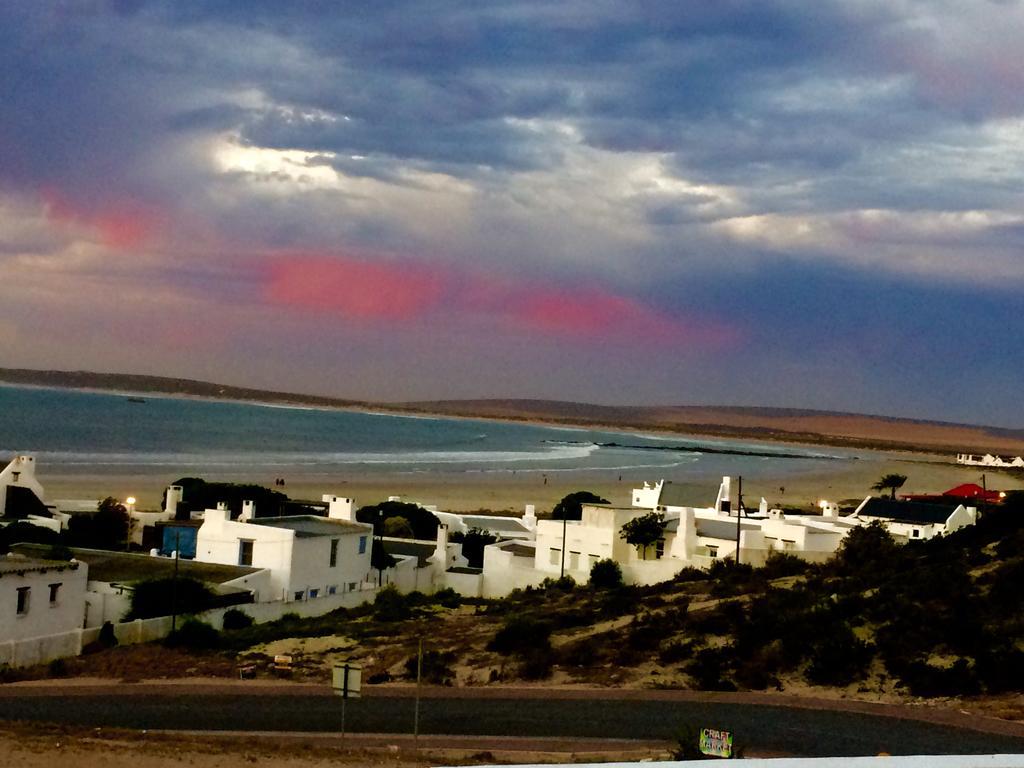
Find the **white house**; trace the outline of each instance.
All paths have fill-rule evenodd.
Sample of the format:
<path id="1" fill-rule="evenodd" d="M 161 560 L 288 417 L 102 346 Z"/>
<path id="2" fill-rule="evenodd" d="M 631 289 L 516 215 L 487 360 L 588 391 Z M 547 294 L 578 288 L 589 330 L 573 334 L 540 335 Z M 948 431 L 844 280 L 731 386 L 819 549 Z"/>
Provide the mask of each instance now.
<path id="1" fill-rule="evenodd" d="M 308 515 L 231 521 L 225 505 L 215 510 L 207 509 L 197 535 L 196 561 L 263 568 L 270 571 L 269 593 L 257 596 L 260 601 L 301 601 L 358 590 L 369 578 L 373 527 L 343 517 L 350 506 L 340 501 L 331 508 L 327 518 Z"/>
<path id="2" fill-rule="evenodd" d="M 51 561 L 10 554 L 0 558 L 0 644 L 62 633 L 81 628 L 83 623 L 88 566 L 76 561 Z"/>
<path id="3" fill-rule="evenodd" d="M 24 455 L 16 455 L 0 473 L 0 518 L 17 519 L 59 532 L 66 525 L 71 516 L 62 512 L 52 505 L 47 505 L 44 500 L 45 494 L 43 487 L 35 475 L 36 464 L 34 456 Z"/>
<path id="4" fill-rule="evenodd" d="M 864 500 L 851 517 L 861 523 L 880 522 L 895 538 L 906 541 L 931 538 L 947 534 L 976 523 L 978 518 L 977 508 L 958 504 L 930 503 L 869 497 Z"/>

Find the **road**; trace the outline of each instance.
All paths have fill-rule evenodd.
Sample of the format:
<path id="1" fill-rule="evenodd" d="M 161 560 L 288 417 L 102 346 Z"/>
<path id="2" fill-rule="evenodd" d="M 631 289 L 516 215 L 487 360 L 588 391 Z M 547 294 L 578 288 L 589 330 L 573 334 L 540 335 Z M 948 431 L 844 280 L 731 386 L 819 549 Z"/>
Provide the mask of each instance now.
<path id="1" fill-rule="evenodd" d="M 782 706 L 752 697 L 705 696 L 665 691 L 643 691 L 627 696 L 611 691 L 576 691 L 569 695 L 554 691 L 489 691 L 485 689 L 425 689 L 420 712 L 420 733 L 427 734 L 641 739 L 673 741 L 682 727 L 714 727 L 734 732 L 737 745 L 759 750 L 810 756 L 846 756 L 878 754 L 1024 753 L 1024 726 L 923 708 L 854 706 L 865 711 L 838 710 L 824 706 Z M 340 700 L 308 686 L 116 686 L 78 687 L 55 684 L 43 687 L 0 686 L 0 720 L 44 721 L 83 726 L 181 730 L 335 732 L 340 728 Z M 346 730 L 365 733 L 411 733 L 414 703 L 408 691 L 374 691 L 369 696 L 347 702 Z"/>

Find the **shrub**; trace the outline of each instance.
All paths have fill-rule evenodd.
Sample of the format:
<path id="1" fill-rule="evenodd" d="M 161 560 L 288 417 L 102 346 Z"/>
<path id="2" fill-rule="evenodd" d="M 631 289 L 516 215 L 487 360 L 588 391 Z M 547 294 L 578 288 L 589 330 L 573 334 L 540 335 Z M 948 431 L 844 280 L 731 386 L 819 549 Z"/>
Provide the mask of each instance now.
<path id="1" fill-rule="evenodd" d="M 219 632 L 209 624 L 198 620 L 190 618 L 183 623 L 181 627 L 167 637 L 164 642 L 165 646 L 185 648 L 191 650 L 207 650 L 219 647 L 221 639 Z"/>
<path id="2" fill-rule="evenodd" d="M 429 650 L 422 653 L 421 680 L 429 684 L 451 686 L 454 679 L 455 673 L 451 666 L 456 657 L 454 653 Z M 417 675 L 418 655 L 413 655 L 406 660 L 405 665 L 406 678 L 415 680 Z"/>
<path id="3" fill-rule="evenodd" d="M 805 573 L 811 569 L 811 564 L 806 561 L 791 554 L 782 552 L 771 552 L 761 570 L 761 575 L 768 580 L 798 575 Z"/>
<path id="4" fill-rule="evenodd" d="M 667 665 L 677 663 L 692 658 L 695 647 L 695 641 L 686 641 L 674 640 L 663 646 L 659 652 L 659 661 L 663 664 Z"/>
<path id="5" fill-rule="evenodd" d="M 63 658 L 57 658 L 49 662 L 48 667 L 48 676 L 51 678 L 64 678 L 68 676 L 68 668 L 66 662 Z"/>
<path id="6" fill-rule="evenodd" d="M 540 585 L 543 590 L 557 590 L 565 592 L 571 592 L 577 586 L 575 581 L 571 575 L 565 575 L 557 579 L 551 578 L 545 578 Z"/>
<path id="7" fill-rule="evenodd" d="M 98 634 L 97 643 L 104 648 L 111 648 L 117 646 L 119 642 L 116 636 L 113 624 L 107 620 L 102 625 Z"/>
<path id="8" fill-rule="evenodd" d="M 223 626 L 224 630 L 236 630 L 245 629 L 252 626 L 254 622 L 252 617 L 243 611 L 239 609 L 232 608 L 226 612 L 223 617 Z"/>
<path id="9" fill-rule="evenodd" d="M 411 616 L 411 610 L 407 601 L 394 585 L 388 585 L 377 593 L 374 603 L 374 616 L 378 621 L 391 622 L 405 620 Z"/>
<path id="10" fill-rule="evenodd" d="M 433 602 L 443 607 L 451 609 L 458 608 L 462 603 L 462 596 L 450 587 L 439 590 L 432 595 Z"/>
<path id="11" fill-rule="evenodd" d="M 621 568 L 617 562 L 609 558 L 596 561 L 591 569 L 590 576 L 590 585 L 597 589 L 614 589 L 623 585 L 623 578 Z"/>
<path id="12" fill-rule="evenodd" d="M 810 662 L 806 675 L 809 682 L 823 685 L 844 686 L 856 680 L 863 679 L 873 655 L 872 647 L 855 636 L 848 624 L 842 622 L 838 622 L 824 628 L 815 638 L 811 645 Z"/>
<path id="13" fill-rule="evenodd" d="M 514 653 L 525 654 L 537 648 L 550 648 L 550 636 L 552 629 L 548 622 L 539 620 L 530 616 L 516 615 L 508 618 L 487 646 L 487 649 L 505 655 L 509 655 Z"/>
<path id="14" fill-rule="evenodd" d="M 137 584 L 132 594 L 131 609 L 125 618 L 129 620 L 150 618 L 171 615 L 172 613 L 187 614 L 199 613 L 208 608 L 213 594 L 204 583 L 192 578 L 162 578 L 145 581 Z"/>
<path id="15" fill-rule="evenodd" d="M 698 689 L 703 690 L 736 691 L 735 685 L 724 677 L 727 670 L 726 650 L 722 648 L 706 648 L 697 652 L 693 660 L 686 666 L 685 670 L 693 679 Z"/>
<path id="16" fill-rule="evenodd" d="M 546 678 L 550 676 L 554 662 L 554 654 L 549 645 L 530 649 L 520 654 L 520 663 L 518 667 L 518 675 L 525 680 L 537 680 Z"/>
<path id="17" fill-rule="evenodd" d="M 902 683 L 907 686 L 912 695 L 926 697 L 972 695 L 978 693 L 980 689 L 976 675 L 966 659 L 960 658 L 951 667 L 937 667 L 922 661 L 911 662 L 905 665 L 899 676 Z"/>

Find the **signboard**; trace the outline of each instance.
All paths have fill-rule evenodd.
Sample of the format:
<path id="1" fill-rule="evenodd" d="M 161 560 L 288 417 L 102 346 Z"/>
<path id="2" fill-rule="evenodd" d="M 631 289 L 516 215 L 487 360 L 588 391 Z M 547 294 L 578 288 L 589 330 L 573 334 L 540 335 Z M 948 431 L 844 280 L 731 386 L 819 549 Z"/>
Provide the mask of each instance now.
<path id="1" fill-rule="evenodd" d="M 332 686 L 336 694 L 345 698 L 356 698 L 360 697 L 362 670 L 361 664 L 347 661 L 341 664 L 334 665 Z"/>
<path id="2" fill-rule="evenodd" d="M 702 754 L 726 758 L 732 758 L 733 736 L 731 732 L 705 728 L 700 730 L 699 744 L 699 748 Z"/>

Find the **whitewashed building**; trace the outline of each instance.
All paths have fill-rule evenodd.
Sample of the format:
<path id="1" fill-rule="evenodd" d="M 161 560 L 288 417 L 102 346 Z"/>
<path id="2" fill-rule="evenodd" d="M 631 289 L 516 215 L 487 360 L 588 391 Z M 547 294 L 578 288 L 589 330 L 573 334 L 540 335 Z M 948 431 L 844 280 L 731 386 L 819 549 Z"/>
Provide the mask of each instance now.
<path id="1" fill-rule="evenodd" d="M 0 558 L 0 645 L 72 631 L 83 627 L 88 568 L 84 563 L 46 560 L 11 554 Z"/>
<path id="2" fill-rule="evenodd" d="M 901 541 L 922 540 L 948 534 L 976 523 L 978 519 L 978 511 L 976 507 L 959 504 L 930 503 L 869 497 L 864 500 L 850 518 L 860 523 L 880 522 L 896 539 Z"/>
<path id="3" fill-rule="evenodd" d="M 337 506 L 331 506 L 328 518 L 308 515 L 231 521 L 226 506 L 206 510 L 197 535 L 196 561 L 267 569 L 271 573 L 268 591 L 257 596 L 260 601 L 303 601 L 354 591 L 370 581 L 373 526 L 344 518 L 350 506 L 340 501 Z"/>

